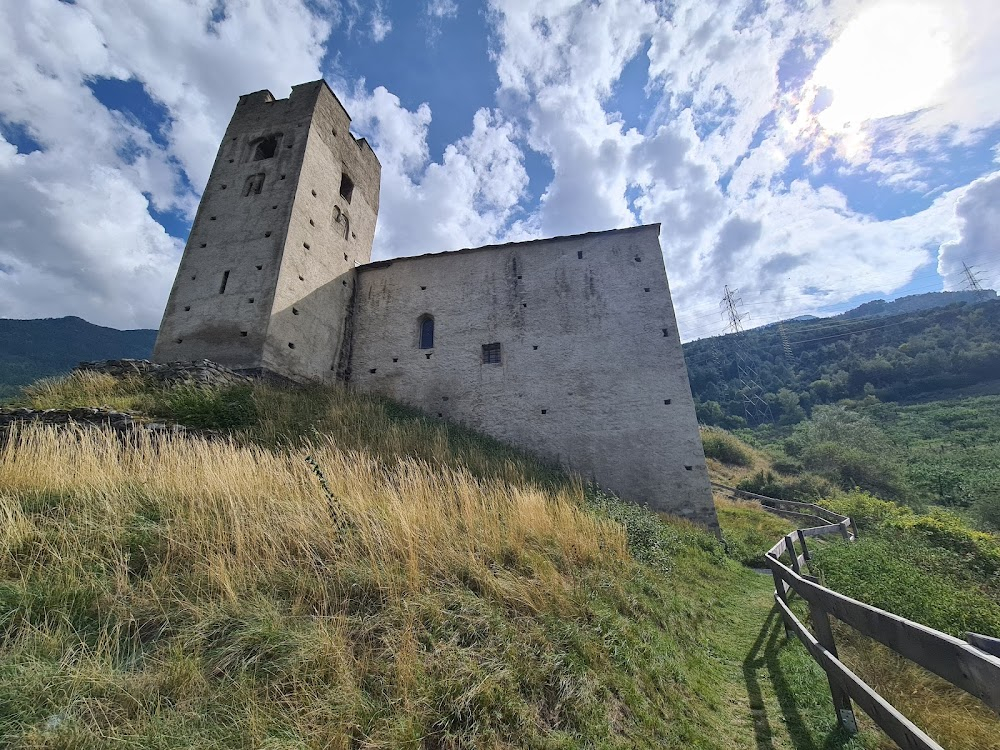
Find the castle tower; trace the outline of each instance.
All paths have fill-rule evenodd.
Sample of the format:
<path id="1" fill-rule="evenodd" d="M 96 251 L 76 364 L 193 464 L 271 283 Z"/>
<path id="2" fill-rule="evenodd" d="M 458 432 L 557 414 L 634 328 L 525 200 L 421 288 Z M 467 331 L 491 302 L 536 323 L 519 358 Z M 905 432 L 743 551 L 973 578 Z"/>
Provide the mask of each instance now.
<path id="1" fill-rule="evenodd" d="M 277 100 L 267 90 L 241 96 L 215 160 L 173 285 L 154 349 L 155 362 L 210 359 L 233 369 L 270 372 L 296 380 L 329 381 L 342 374 L 349 360 L 348 314 L 356 279 L 355 266 L 370 261 L 378 210 L 381 166 L 367 142 L 350 135 L 350 117 L 324 80 L 294 86 L 289 99 Z"/>

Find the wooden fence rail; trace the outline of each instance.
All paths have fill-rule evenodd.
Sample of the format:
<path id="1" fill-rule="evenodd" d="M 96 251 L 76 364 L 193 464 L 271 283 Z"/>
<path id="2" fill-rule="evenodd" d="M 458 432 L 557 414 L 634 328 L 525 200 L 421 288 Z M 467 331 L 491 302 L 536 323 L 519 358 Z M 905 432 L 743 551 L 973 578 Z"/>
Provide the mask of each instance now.
<path id="1" fill-rule="evenodd" d="M 939 745 L 911 722 L 839 660 L 829 617 L 834 617 L 865 636 L 875 639 L 909 660 L 934 673 L 979 699 L 1000 714 L 1000 640 L 972 633 L 967 634 L 967 642 L 843 595 L 823 586 L 811 572 L 807 539 L 833 535 L 852 543 L 858 536 L 853 520 L 813 504 L 784 501 L 743 491 L 712 482 L 713 486 L 736 496 L 759 501 L 764 509 L 784 517 L 801 516 L 827 523 L 797 530 L 779 540 L 764 556 L 774 579 L 776 604 L 782 616 L 787 637 L 796 636 L 827 674 L 838 722 L 851 733 L 857 732 L 852 700 L 904 750 L 942 750 Z M 793 593 L 808 603 L 810 621 L 815 633 L 810 632 L 792 612 L 788 599 Z M 789 561 L 787 565 L 780 559 L 786 556 Z"/>

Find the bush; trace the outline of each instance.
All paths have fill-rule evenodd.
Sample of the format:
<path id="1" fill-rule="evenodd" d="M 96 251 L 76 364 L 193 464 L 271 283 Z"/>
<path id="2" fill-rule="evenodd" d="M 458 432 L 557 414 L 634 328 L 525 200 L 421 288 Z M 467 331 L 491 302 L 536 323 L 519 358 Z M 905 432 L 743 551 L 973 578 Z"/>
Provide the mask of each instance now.
<path id="1" fill-rule="evenodd" d="M 743 479 L 737 484 L 737 488 L 746 491 L 779 499 L 801 502 L 812 502 L 830 495 L 833 490 L 829 483 L 821 477 L 810 474 L 804 474 L 798 477 L 789 479 L 782 479 L 769 470 L 761 470 Z"/>
<path id="2" fill-rule="evenodd" d="M 738 438 L 720 429 L 703 429 L 701 434 L 704 450 L 706 457 L 716 459 L 726 464 L 745 467 L 753 465 L 753 458 L 751 452 Z"/>
<path id="3" fill-rule="evenodd" d="M 161 401 L 153 411 L 156 416 L 171 419 L 189 427 L 208 429 L 228 429 L 252 426 L 257 422 L 258 415 L 252 388 L 249 384 L 224 388 L 206 388 L 194 386 L 179 386 L 165 393 Z"/>
<path id="4" fill-rule="evenodd" d="M 984 528 L 1000 532 L 1000 495 L 981 497 L 973 506 L 972 511 L 976 518 Z"/>

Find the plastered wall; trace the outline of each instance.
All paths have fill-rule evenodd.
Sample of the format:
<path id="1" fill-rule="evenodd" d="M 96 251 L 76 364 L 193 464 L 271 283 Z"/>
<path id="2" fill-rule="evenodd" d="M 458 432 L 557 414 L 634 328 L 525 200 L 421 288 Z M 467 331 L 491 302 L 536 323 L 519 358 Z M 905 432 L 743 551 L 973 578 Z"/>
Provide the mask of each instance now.
<path id="1" fill-rule="evenodd" d="M 554 460 L 631 500 L 717 528 L 701 443 L 658 238 L 659 225 L 380 262 L 359 268 L 354 330 L 351 384 L 361 389 L 378 392 L 441 417 L 461 423 Z M 420 349 L 419 320 L 432 315 L 435 329 L 433 349 Z M 484 365 L 482 346 L 499 342 L 502 362 Z"/>

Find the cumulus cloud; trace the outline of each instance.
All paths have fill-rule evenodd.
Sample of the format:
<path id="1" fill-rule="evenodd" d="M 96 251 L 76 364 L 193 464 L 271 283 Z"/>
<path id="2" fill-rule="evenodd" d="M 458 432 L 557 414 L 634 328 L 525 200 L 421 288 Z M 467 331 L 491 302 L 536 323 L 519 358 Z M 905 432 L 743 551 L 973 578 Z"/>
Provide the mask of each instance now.
<path id="1" fill-rule="evenodd" d="M 946 288 L 954 290 L 964 287 L 963 264 L 988 269 L 985 280 L 998 277 L 1000 253 L 1000 171 L 972 182 L 956 205 L 955 213 L 960 225 L 960 236 L 958 240 L 942 243 L 938 257 L 938 271 L 945 278 Z"/>
<path id="2" fill-rule="evenodd" d="M 170 0 L 154 3 L 133 3 L 122 0 L 82 0 L 74 4 L 29 0 L 0 7 L 0 28 L 7 43 L 0 48 L 0 63 L 7 74 L 0 79 L 0 116 L 23 129 L 42 149 L 23 155 L 5 140 L 0 146 L 0 191 L 7 197 L 0 207 L 0 262 L 6 270 L 0 284 L 0 316 L 33 317 L 73 314 L 104 324 L 126 327 L 157 326 L 182 248 L 151 216 L 150 209 L 191 216 L 238 95 L 269 86 L 280 96 L 294 83 L 316 79 L 329 25 L 300 2 L 231 2 L 219 16 L 214 2 Z M 88 85 L 98 79 L 135 80 L 169 115 L 161 133 L 150 133 L 131 117 L 104 107 Z"/>
<path id="3" fill-rule="evenodd" d="M 424 102 L 414 112 L 403 107 L 398 97 L 379 86 L 369 93 L 362 83 L 344 103 L 353 116 L 352 127 L 369 139 L 382 162 L 380 213 L 373 255 L 375 259 L 449 250 L 495 242 L 510 221 L 527 184 L 522 152 L 515 142 L 515 127 L 497 112 L 481 108 L 474 116 L 470 134 L 447 146 L 440 162 L 430 162 L 426 134 L 431 121 L 431 108 Z"/>

